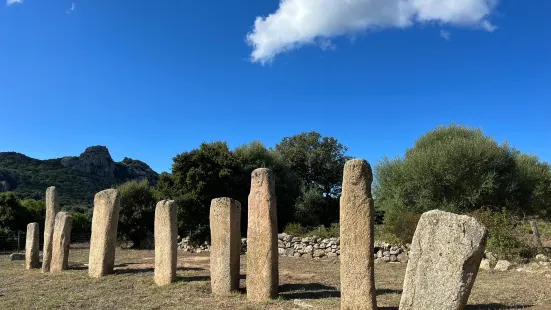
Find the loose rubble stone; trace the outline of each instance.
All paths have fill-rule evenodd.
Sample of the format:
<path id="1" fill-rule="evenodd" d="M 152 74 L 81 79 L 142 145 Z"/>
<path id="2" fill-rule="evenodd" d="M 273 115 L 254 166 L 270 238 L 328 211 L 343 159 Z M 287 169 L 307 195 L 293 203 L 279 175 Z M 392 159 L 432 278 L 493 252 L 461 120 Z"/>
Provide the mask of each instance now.
<path id="1" fill-rule="evenodd" d="M 25 254 L 23 253 L 12 253 L 10 256 L 10 260 L 12 261 L 21 260 L 25 260 Z"/>
<path id="2" fill-rule="evenodd" d="M 427 309 L 442 309 L 457 310 L 465 308 L 483 256 L 487 237 L 487 229 L 472 217 L 435 210 L 423 213 L 419 221 L 413 238 L 400 305 L 401 310 Z"/>
<path id="3" fill-rule="evenodd" d="M 248 200 L 248 237 L 247 260 L 247 274 L 246 278 L 247 294 L 247 298 L 252 301 L 263 301 L 277 297 L 279 283 L 277 237 L 277 214 L 276 205 L 275 182 L 273 174 L 269 169 L 264 168 L 260 168 L 253 171 L 251 177 L 251 189 Z"/>
<path id="4" fill-rule="evenodd" d="M 515 265 L 510 262 L 506 260 L 498 260 L 496 265 L 494 266 L 494 270 L 499 271 L 507 271 L 513 269 L 514 269 Z"/>

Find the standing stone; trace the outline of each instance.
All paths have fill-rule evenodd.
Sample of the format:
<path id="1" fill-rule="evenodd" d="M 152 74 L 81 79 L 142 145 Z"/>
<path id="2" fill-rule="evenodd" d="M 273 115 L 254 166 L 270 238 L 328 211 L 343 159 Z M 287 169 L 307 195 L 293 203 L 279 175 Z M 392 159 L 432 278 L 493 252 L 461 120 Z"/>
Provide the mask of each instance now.
<path id="1" fill-rule="evenodd" d="M 156 284 L 160 286 L 169 284 L 175 281 L 177 264 L 177 240 L 178 236 L 177 223 L 177 210 L 178 208 L 176 202 L 172 200 L 163 200 L 157 203 L 155 211 L 154 231 L 155 247 L 155 264 L 154 279 Z"/>
<path id="2" fill-rule="evenodd" d="M 487 228 L 471 217 L 436 210 L 424 213 L 421 217 L 416 228 L 409 254 L 409 262 L 407 266 L 400 306 L 400 310 L 417 309 L 442 309 L 457 310 L 465 308 L 483 256 L 487 237 Z"/>
<path id="3" fill-rule="evenodd" d="M 371 167 L 368 162 L 362 159 L 348 160 L 344 168 L 342 191 L 342 195 L 340 199 L 340 253 L 341 265 L 340 269 L 341 289 L 341 309 L 377 309 L 374 276 L 374 228 L 373 224 L 374 210 L 374 204 L 371 192 L 371 184 L 373 179 Z"/>
<path id="4" fill-rule="evenodd" d="M 278 291 L 278 259 L 277 236 L 277 217 L 275 187 L 275 182 L 271 170 L 264 168 L 260 168 L 253 171 L 251 177 L 251 190 L 248 199 L 248 222 L 247 275 L 246 279 L 247 293 L 247 298 L 252 301 L 263 301 L 277 297 Z"/>
<path id="5" fill-rule="evenodd" d="M 68 262 L 70 241 L 72 225 L 72 216 L 67 212 L 58 212 L 55 218 L 54 232 L 53 237 L 52 246 L 52 250 L 51 273 L 60 272 L 68 269 Z"/>
<path id="6" fill-rule="evenodd" d="M 210 210 L 211 249 L 210 256 L 211 284 L 213 294 L 218 295 L 228 295 L 231 291 L 239 290 L 240 251 L 241 245 L 240 225 L 241 211 L 241 204 L 236 200 L 229 198 L 218 198 L 212 200 Z"/>
<path id="7" fill-rule="evenodd" d="M 536 221 L 532 220 L 530 222 L 532 230 L 534 237 L 534 242 L 536 246 L 537 247 L 541 249 L 543 247 L 542 244 L 540 236 L 538 227 Z"/>
<path id="8" fill-rule="evenodd" d="M 26 251 L 25 255 L 26 263 L 26 270 L 36 268 L 40 268 L 39 253 L 39 223 L 31 223 L 27 225 L 26 244 L 26 248 L 25 246 Z"/>
<path id="9" fill-rule="evenodd" d="M 54 228 L 55 216 L 60 210 L 60 203 L 56 188 L 57 187 L 52 186 L 46 189 L 46 208 L 45 217 L 44 238 L 43 259 L 42 268 L 42 272 L 50 272 L 50 267 L 52 255 L 52 243 Z"/>
<path id="10" fill-rule="evenodd" d="M 92 232 L 90 244 L 89 265 L 89 276 L 93 278 L 98 278 L 113 272 L 115 257 L 115 252 L 117 237 L 117 232 L 120 204 L 120 194 L 118 190 L 114 189 L 107 189 L 96 194 L 94 200 L 94 204 L 92 224 Z"/>

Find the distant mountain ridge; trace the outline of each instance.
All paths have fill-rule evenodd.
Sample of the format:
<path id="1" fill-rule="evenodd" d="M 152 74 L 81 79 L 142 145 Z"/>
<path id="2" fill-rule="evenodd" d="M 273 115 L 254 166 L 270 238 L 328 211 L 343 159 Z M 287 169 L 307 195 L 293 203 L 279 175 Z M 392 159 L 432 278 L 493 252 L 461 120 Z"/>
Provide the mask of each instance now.
<path id="1" fill-rule="evenodd" d="M 114 162 L 106 146 L 90 146 L 79 156 L 69 156 L 61 158 L 44 160 L 38 160 L 16 152 L 0 152 L 0 191 L 12 191 L 20 198 L 43 199 L 45 190 L 49 186 L 57 186 L 62 204 L 67 205 L 91 205 L 96 192 L 133 179 L 140 180 L 147 179 L 151 184 L 156 184 L 159 175 L 144 162 L 126 157 L 120 162 Z"/>

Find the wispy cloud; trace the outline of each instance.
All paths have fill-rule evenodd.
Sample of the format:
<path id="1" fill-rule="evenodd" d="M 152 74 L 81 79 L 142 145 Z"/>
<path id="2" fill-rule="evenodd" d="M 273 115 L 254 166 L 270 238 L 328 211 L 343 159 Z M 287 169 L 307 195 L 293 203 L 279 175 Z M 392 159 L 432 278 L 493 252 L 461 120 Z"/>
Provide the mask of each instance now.
<path id="1" fill-rule="evenodd" d="M 447 31 L 442 29 L 441 31 L 440 29 L 440 36 L 446 40 L 449 41 L 451 37 L 451 33 Z"/>
<path id="2" fill-rule="evenodd" d="M 72 6 L 65 12 L 68 14 L 70 14 L 76 10 L 76 6 L 74 2 L 70 5 Z"/>
<path id="3" fill-rule="evenodd" d="M 10 6 L 15 4 L 19 4 L 23 3 L 23 0 L 7 0 L 7 6 Z"/>
<path id="4" fill-rule="evenodd" d="M 476 28 L 491 32 L 495 30 L 497 26 L 492 25 L 488 18 L 495 8 L 499 0 L 280 0 L 279 8 L 273 13 L 264 17 L 256 17 L 252 31 L 246 35 L 246 41 L 252 48 L 251 58 L 252 62 L 266 63 L 272 61 L 278 54 L 293 50 L 308 44 L 315 44 L 323 48 L 327 47 L 326 42 L 332 38 L 345 35 L 352 36 L 360 32 L 372 29 L 397 28 L 406 28 L 422 23 L 434 23 L 451 26 Z"/>

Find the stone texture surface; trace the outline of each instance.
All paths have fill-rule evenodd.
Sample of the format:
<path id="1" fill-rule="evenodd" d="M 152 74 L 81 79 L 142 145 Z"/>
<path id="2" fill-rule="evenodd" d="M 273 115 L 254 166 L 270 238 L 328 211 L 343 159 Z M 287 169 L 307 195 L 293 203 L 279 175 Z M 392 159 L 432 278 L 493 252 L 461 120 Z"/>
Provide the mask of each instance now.
<path id="1" fill-rule="evenodd" d="M 55 218 L 54 232 L 53 236 L 52 247 L 52 258 L 50 270 L 52 273 L 56 272 L 60 272 L 63 270 L 67 270 L 69 266 L 68 267 L 69 250 L 71 233 L 72 225 L 72 216 L 67 212 L 58 212 Z"/>
<path id="2" fill-rule="evenodd" d="M 345 165 L 343 177 L 342 195 L 340 199 L 340 253 L 341 309 L 377 309 L 374 276 L 374 228 L 373 223 L 374 205 L 371 193 L 372 173 L 369 163 L 361 159 L 354 159 L 348 161 Z"/>
<path id="3" fill-rule="evenodd" d="M 25 254 L 26 262 L 26 270 L 37 268 L 40 268 L 39 253 L 39 223 L 29 223 L 27 226 Z"/>
<path id="4" fill-rule="evenodd" d="M 114 189 L 107 189 L 96 194 L 94 198 L 94 206 L 92 224 L 92 232 L 90 244 L 89 265 L 89 276 L 93 278 L 98 278 L 113 272 L 117 234 L 120 204 L 120 194 L 118 190 Z"/>
<path id="5" fill-rule="evenodd" d="M 452 310 L 465 308 L 483 256 L 487 237 L 487 228 L 471 217 L 436 210 L 423 213 L 419 221 L 412 241 L 400 305 L 400 309 L 406 310 L 411 309 L 447 309 Z"/>
<path id="6" fill-rule="evenodd" d="M 177 210 L 178 208 L 176 202 L 172 200 L 164 200 L 157 203 L 155 211 L 154 233 L 155 243 L 155 266 L 154 279 L 156 284 L 160 286 L 169 284 L 175 281 L 177 264 L 177 238 L 178 234 L 177 227 Z"/>
<path id="7" fill-rule="evenodd" d="M 253 171 L 251 177 L 251 190 L 248 199 L 248 228 L 247 251 L 247 274 L 246 278 L 247 298 L 252 301 L 264 301 L 276 297 L 278 293 L 278 250 L 277 227 L 277 217 L 275 187 L 275 183 L 273 175 L 269 169 L 264 168 L 260 168 Z"/>
<path id="8" fill-rule="evenodd" d="M 210 215 L 211 245 L 210 251 L 210 260 L 211 282 L 212 293 L 216 295 L 227 295 L 234 291 L 239 289 L 240 252 L 241 248 L 240 220 L 241 216 L 241 204 L 236 200 L 229 198 L 219 198 L 211 200 Z"/>
<path id="9" fill-rule="evenodd" d="M 54 228 L 55 216 L 60 210 L 60 202 L 56 187 L 52 186 L 47 188 L 45 201 L 46 205 L 45 219 L 44 234 L 44 242 L 43 255 L 42 272 L 49 272 L 52 256 L 52 244 Z"/>

